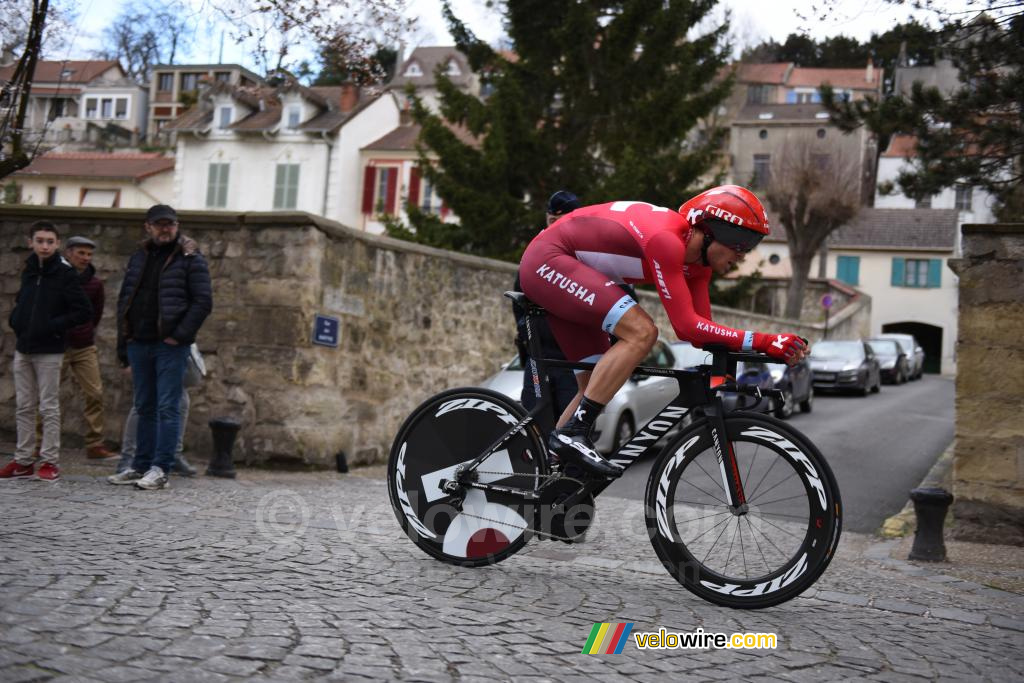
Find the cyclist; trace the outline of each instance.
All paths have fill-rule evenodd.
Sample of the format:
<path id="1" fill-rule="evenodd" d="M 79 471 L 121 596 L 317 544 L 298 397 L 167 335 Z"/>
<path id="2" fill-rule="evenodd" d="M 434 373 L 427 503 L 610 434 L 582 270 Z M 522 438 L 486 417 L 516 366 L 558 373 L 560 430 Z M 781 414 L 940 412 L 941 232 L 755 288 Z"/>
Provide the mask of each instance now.
<path id="1" fill-rule="evenodd" d="M 653 346 L 659 331 L 650 316 L 616 285 L 623 283 L 655 285 L 677 336 L 698 346 L 717 344 L 736 350 L 757 351 L 793 365 L 809 351 L 806 342 L 795 334 L 772 334 L 734 329 L 712 322 L 708 289 L 712 272 L 724 275 L 770 232 L 766 212 L 757 197 L 744 187 L 725 185 L 708 190 L 687 201 L 676 211 L 636 201 L 620 201 L 581 208 L 556 221 L 532 240 L 524 253 L 519 270 L 523 293 L 547 310 L 547 320 L 564 355 L 571 361 L 597 362 L 592 372 L 577 373 L 578 392 L 549 438 L 549 447 L 564 462 L 574 463 L 591 472 L 610 477 L 618 476 L 624 469 L 600 455 L 589 438 L 595 419 Z M 610 348 L 608 334 L 613 333 L 620 341 Z"/>

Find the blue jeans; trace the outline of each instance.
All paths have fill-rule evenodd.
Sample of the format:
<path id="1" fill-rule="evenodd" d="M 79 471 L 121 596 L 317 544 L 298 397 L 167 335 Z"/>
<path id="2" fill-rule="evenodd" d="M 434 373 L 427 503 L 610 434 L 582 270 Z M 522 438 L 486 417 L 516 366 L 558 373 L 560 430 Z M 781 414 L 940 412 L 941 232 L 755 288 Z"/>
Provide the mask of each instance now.
<path id="1" fill-rule="evenodd" d="M 181 421 L 180 404 L 186 360 L 189 353 L 189 345 L 171 345 L 161 342 L 130 342 L 126 348 L 132 372 L 134 396 L 134 407 L 138 414 L 137 449 L 132 468 L 144 474 L 151 466 L 160 467 L 167 474 L 173 465 Z"/>

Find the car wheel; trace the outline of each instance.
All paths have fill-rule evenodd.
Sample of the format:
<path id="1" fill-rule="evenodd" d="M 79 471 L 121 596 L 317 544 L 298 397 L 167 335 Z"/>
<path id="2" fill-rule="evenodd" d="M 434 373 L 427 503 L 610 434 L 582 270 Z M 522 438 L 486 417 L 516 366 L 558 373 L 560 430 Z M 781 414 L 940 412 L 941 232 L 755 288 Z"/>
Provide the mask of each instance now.
<path id="1" fill-rule="evenodd" d="M 635 434 L 635 425 L 631 415 L 628 411 L 622 413 L 617 422 L 612 445 L 612 453 L 616 452 L 625 443 Z"/>
<path id="2" fill-rule="evenodd" d="M 793 401 L 794 399 L 792 389 L 788 387 L 782 390 L 782 402 L 775 404 L 773 414 L 780 419 L 787 419 L 793 415 Z"/>
<path id="3" fill-rule="evenodd" d="M 897 370 L 894 380 L 894 384 L 899 385 L 905 383 L 905 378 L 902 370 Z"/>
<path id="4" fill-rule="evenodd" d="M 881 380 L 879 375 L 879 378 L 871 389 L 872 394 L 873 393 L 878 393 L 880 392 L 881 384 Z"/>
<path id="5" fill-rule="evenodd" d="M 808 395 L 804 400 L 800 402 L 800 408 L 803 413 L 811 413 L 814 396 L 814 392 L 813 385 L 808 388 Z"/>

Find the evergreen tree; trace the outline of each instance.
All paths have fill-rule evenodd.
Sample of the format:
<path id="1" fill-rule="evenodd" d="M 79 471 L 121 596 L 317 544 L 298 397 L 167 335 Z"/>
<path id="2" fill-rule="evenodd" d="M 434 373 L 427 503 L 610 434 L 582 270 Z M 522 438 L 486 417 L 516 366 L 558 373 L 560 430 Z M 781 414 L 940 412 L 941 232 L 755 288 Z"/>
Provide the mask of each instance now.
<path id="1" fill-rule="evenodd" d="M 453 226 L 409 207 L 412 230 L 392 225 L 389 233 L 442 247 L 514 260 L 543 224 L 544 202 L 554 190 L 568 188 L 591 203 L 630 198 L 673 207 L 701 189 L 699 178 L 708 171 L 720 147 L 722 131 L 694 134 L 697 123 L 715 109 L 731 89 L 731 80 L 718 78 L 726 59 L 725 25 L 696 36 L 687 35 L 713 8 L 716 0 L 641 0 L 552 2 L 539 0 L 520 0 L 504 5 L 504 17 L 514 56 L 502 55 L 477 39 L 454 15 L 446 2 L 444 12 L 458 47 L 487 82 L 491 93 L 484 101 L 457 89 L 441 72 L 436 75 L 442 103 L 439 116 L 416 102 L 413 116 L 421 126 L 421 168 L 461 223 Z"/>

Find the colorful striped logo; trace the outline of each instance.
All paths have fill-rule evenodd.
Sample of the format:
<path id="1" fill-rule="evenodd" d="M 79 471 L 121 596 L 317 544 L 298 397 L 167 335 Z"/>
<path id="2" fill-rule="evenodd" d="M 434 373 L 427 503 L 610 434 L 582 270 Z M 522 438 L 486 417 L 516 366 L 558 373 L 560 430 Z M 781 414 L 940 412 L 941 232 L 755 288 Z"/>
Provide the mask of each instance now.
<path id="1" fill-rule="evenodd" d="M 633 623 L 595 623 L 581 654 L 620 654 L 633 627 Z"/>

